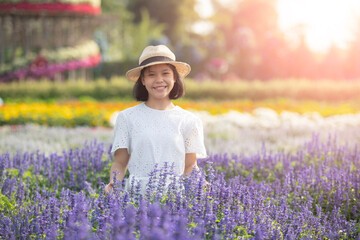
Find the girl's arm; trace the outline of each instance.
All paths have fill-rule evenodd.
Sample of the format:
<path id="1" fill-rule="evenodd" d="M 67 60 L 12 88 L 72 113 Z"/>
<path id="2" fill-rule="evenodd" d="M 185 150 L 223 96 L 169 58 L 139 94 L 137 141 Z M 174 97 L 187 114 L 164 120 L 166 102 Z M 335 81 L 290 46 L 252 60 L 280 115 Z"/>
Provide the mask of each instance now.
<path id="1" fill-rule="evenodd" d="M 191 173 L 193 169 L 198 169 L 196 155 L 196 153 L 186 153 L 185 158 L 185 166 L 184 175 Z"/>
<path id="2" fill-rule="evenodd" d="M 105 192 L 108 193 L 109 193 L 113 186 L 114 182 L 113 180 L 115 172 L 117 172 L 116 177 L 117 180 L 122 181 L 125 175 L 127 168 L 130 156 L 126 148 L 120 148 L 115 151 L 114 157 L 114 161 L 111 167 L 110 172 L 110 182 L 105 188 Z"/>
<path id="3" fill-rule="evenodd" d="M 184 175 L 190 174 L 193 169 L 199 170 L 198 169 L 197 162 L 196 153 L 187 153 L 185 157 L 185 166 Z M 206 189 L 210 189 L 210 183 L 205 180 L 205 187 Z"/>

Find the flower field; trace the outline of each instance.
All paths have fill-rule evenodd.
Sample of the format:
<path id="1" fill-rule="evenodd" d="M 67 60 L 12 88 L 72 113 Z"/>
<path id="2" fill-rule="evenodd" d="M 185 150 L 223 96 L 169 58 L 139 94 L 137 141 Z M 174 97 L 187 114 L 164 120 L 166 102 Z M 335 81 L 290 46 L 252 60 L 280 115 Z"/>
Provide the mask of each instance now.
<path id="1" fill-rule="evenodd" d="M 257 108 L 250 112 L 230 111 L 226 113 L 214 115 L 206 111 L 192 111 L 200 117 L 204 125 L 205 144 L 209 153 L 216 154 L 224 153 L 245 154 L 256 154 L 265 143 L 267 150 L 274 152 L 280 151 L 295 152 L 316 134 L 322 142 L 326 142 L 328 137 L 335 136 L 338 143 L 342 145 L 360 142 L 360 113 L 351 114 L 333 115 L 325 117 L 316 112 L 300 114 L 295 112 L 284 111 L 280 113 L 268 108 Z M 0 153 L 11 152 L 33 152 L 38 150 L 46 154 L 54 152 L 60 152 L 64 149 L 82 147 L 85 141 L 91 142 L 96 139 L 109 147 L 112 141 L 112 127 L 95 126 L 78 126 L 70 128 L 66 125 L 60 126 L 51 126 L 45 117 L 43 125 L 28 123 L 24 125 L 5 125 L 0 128 Z M 109 120 L 105 122 L 107 126 L 114 126 L 117 112 L 108 115 Z M 93 118 L 84 111 L 82 115 L 93 122 Z M 53 111 L 53 121 L 59 123 L 65 122 L 57 119 Z M 94 106 L 93 112 L 97 110 Z M 128 106 L 125 103 L 122 107 Z"/>
<path id="2" fill-rule="evenodd" d="M 108 127 L 113 113 L 138 104 L 138 102 L 131 101 L 113 102 L 100 102 L 85 100 L 83 101 L 67 101 L 60 103 L 32 102 L 28 103 L 20 102 L 21 103 L 11 102 L 0 106 L 0 125 L 14 125 L 29 123 L 35 123 L 43 125 L 56 126 L 65 126 L 72 127 L 81 125 L 94 126 L 101 126 Z M 280 99 L 278 100 L 250 101 L 248 100 L 226 101 L 215 102 L 213 101 L 201 101 L 179 100 L 174 103 L 185 109 L 196 111 L 204 111 L 213 115 L 217 115 L 236 111 L 245 113 L 254 111 L 259 108 L 267 108 L 271 109 L 277 113 L 288 112 L 295 112 L 301 114 L 306 114 L 315 112 L 324 117 L 346 114 L 357 114 L 360 110 L 359 104 L 339 103 L 327 104 L 314 101 L 294 101 L 290 99 Z"/>
<path id="3" fill-rule="evenodd" d="M 176 178 L 172 175 L 170 166 L 165 166 L 153 172 L 146 196 L 137 195 L 137 187 L 129 192 L 122 191 L 122 183 L 117 183 L 115 191 L 109 195 L 104 194 L 102 189 L 107 179 L 112 157 L 109 153 L 109 148 L 100 142 L 92 142 L 75 149 L 69 149 L 46 156 L 43 152 L 5 153 L 0 156 L 1 190 L 0 236 L 4 239 L 174 239 L 338 239 L 356 239 L 359 235 L 360 194 L 359 189 L 360 178 L 358 149 L 351 146 L 341 146 L 332 138 L 327 143 L 322 143 L 315 137 L 294 153 L 276 152 L 272 153 L 263 148 L 256 154 L 215 154 L 198 162 L 203 172 L 195 172 L 189 177 Z M 172 182 L 167 189 L 162 189 L 163 183 L 168 177 Z M 206 186 L 206 180 L 211 184 Z"/>
<path id="4" fill-rule="evenodd" d="M 0 82 L 7 82 L 13 79 L 20 79 L 26 77 L 50 77 L 59 72 L 76 69 L 83 67 L 85 68 L 95 66 L 99 63 L 101 58 L 97 44 L 93 41 L 88 41 L 78 46 L 61 48 L 56 51 L 43 52 L 41 56 L 34 53 L 30 53 L 25 57 L 21 55 L 15 58 L 12 64 L 4 64 L 0 70 Z"/>
<path id="5" fill-rule="evenodd" d="M 209 154 L 208 158 L 199 160 L 200 170 L 187 177 L 175 177 L 170 166 L 161 166 L 153 172 L 145 196 L 137 195 L 137 187 L 129 192 L 121 190 L 125 182 L 117 183 L 115 191 L 109 196 L 102 191 L 107 182 L 113 157 L 109 153 L 112 140 L 112 128 L 117 112 L 138 103 L 129 101 L 120 103 L 81 101 L 50 103 L 7 103 L 0 107 L 1 124 L 0 133 L 0 239 L 319 239 L 357 239 L 360 235 L 360 156 L 358 148 L 360 141 L 360 110 L 349 104 L 325 104 L 318 102 L 267 101 L 197 102 L 185 100 L 175 103 L 194 112 L 204 123 L 205 144 Z M 161 183 L 167 179 L 173 182 L 167 187 Z"/>

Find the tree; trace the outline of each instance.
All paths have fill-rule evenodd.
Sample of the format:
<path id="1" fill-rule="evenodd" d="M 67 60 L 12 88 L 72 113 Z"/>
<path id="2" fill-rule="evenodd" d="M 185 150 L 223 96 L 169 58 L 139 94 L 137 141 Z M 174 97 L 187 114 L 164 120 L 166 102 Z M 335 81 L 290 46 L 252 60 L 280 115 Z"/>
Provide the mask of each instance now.
<path id="1" fill-rule="evenodd" d="M 233 2 L 231 5 L 223 5 L 220 0 L 212 0 L 216 14 L 212 19 L 215 25 L 217 35 L 221 34 L 225 45 L 218 44 L 219 49 L 211 51 L 226 53 L 230 64 L 230 70 L 243 78 L 251 79 L 268 77 L 268 73 L 278 71 L 273 69 L 269 70 L 265 67 L 269 59 L 278 58 L 281 54 L 275 51 L 275 49 L 269 49 L 269 41 L 275 44 L 284 42 L 282 39 L 275 39 L 281 37 L 277 25 L 277 14 L 275 6 L 276 0 L 245 0 Z"/>
<path id="2" fill-rule="evenodd" d="M 170 40 L 174 47 L 178 42 L 187 42 L 190 37 L 192 24 L 200 18 L 195 10 L 196 0 L 185 0 L 181 1 L 175 0 L 169 0 L 165 1 L 161 0 L 154 0 L 150 1 L 146 0 L 132 0 L 127 4 L 127 9 L 134 14 L 134 22 L 137 23 L 141 22 L 143 20 L 142 11 L 144 10 L 148 11 L 150 18 L 155 21 L 155 22 L 164 26 L 164 33 Z"/>
<path id="3" fill-rule="evenodd" d="M 109 46 L 103 54 L 103 59 L 107 62 L 107 66 L 102 66 L 107 69 L 99 72 L 107 77 L 113 74 L 123 74 L 131 67 L 137 65 L 138 58 L 142 51 L 150 42 L 160 38 L 163 36 L 163 26 L 152 20 L 146 10 L 141 11 L 140 13 L 142 21 L 135 23 L 134 20 L 134 14 L 130 12 L 127 8 L 128 1 L 124 0 L 102 0 L 102 6 L 104 23 L 99 28 L 97 33 L 103 41 L 108 41 L 108 46 Z"/>
<path id="4" fill-rule="evenodd" d="M 352 79 L 356 78 L 359 79 L 360 77 L 360 18 L 359 16 L 357 23 L 357 28 L 354 32 L 354 36 L 352 41 L 350 42 L 349 47 L 347 50 L 347 54 L 345 62 L 345 69 L 346 75 L 347 77 Z"/>
<path id="5" fill-rule="evenodd" d="M 295 78 L 311 78 L 315 77 L 316 69 L 317 64 L 315 60 L 314 55 L 311 51 L 305 39 L 305 35 L 300 31 L 298 36 L 299 40 L 299 44 L 291 51 L 287 57 L 286 66 L 285 64 L 286 73 L 286 77 Z"/>
<path id="6" fill-rule="evenodd" d="M 332 79 L 344 79 L 345 77 L 343 66 L 344 64 L 343 51 L 336 46 L 337 45 L 332 45 L 329 49 L 327 53 L 321 63 L 318 75 L 320 75 L 322 79 L 323 78 Z"/>

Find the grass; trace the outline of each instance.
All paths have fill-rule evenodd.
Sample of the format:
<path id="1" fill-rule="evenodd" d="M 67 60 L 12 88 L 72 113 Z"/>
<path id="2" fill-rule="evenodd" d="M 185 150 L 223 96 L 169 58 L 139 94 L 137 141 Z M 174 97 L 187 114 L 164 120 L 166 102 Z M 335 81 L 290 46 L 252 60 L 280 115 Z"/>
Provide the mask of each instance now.
<path id="1" fill-rule="evenodd" d="M 197 82 L 192 79 L 185 79 L 186 94 L 183 99 L 190 100 L 208 100 L 221 101 L 246 100 L 257 101 L 271 99 L 288 99 L 306 101 L 335 102 L 360 101 L 360 81 L 345 81 L 298 79 L 276 79 L 269 81 L 237 81 L 227 82 L 211 81 Z M 35 81 L 25 81 L 0 84 L 0 96 L 5 102 L 28 101 L 36 101 L 40 100 L 47 101 L 63 101 L 82 98 L 93 99 L 97 101 L 104 101 L 133 100 L 132 91 L 133 83 L 123 77 L 115 77 L 109 80 L 99 79 L 93 81 L 75 80 L 63 82 L 53 82 L 45 80 Z"/>

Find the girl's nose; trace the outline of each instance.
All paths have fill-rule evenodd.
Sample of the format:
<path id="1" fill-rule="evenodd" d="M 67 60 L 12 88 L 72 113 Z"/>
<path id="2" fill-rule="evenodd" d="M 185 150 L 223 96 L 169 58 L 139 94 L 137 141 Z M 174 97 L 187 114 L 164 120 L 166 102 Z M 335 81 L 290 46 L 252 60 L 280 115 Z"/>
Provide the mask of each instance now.
<path id="1" fill-rule="evenodd" d="M 157 74 L 159 75 L 156 75 L 156 82 L 162 82 L 163 80 L 163 78 L 161 74 Z"/>

